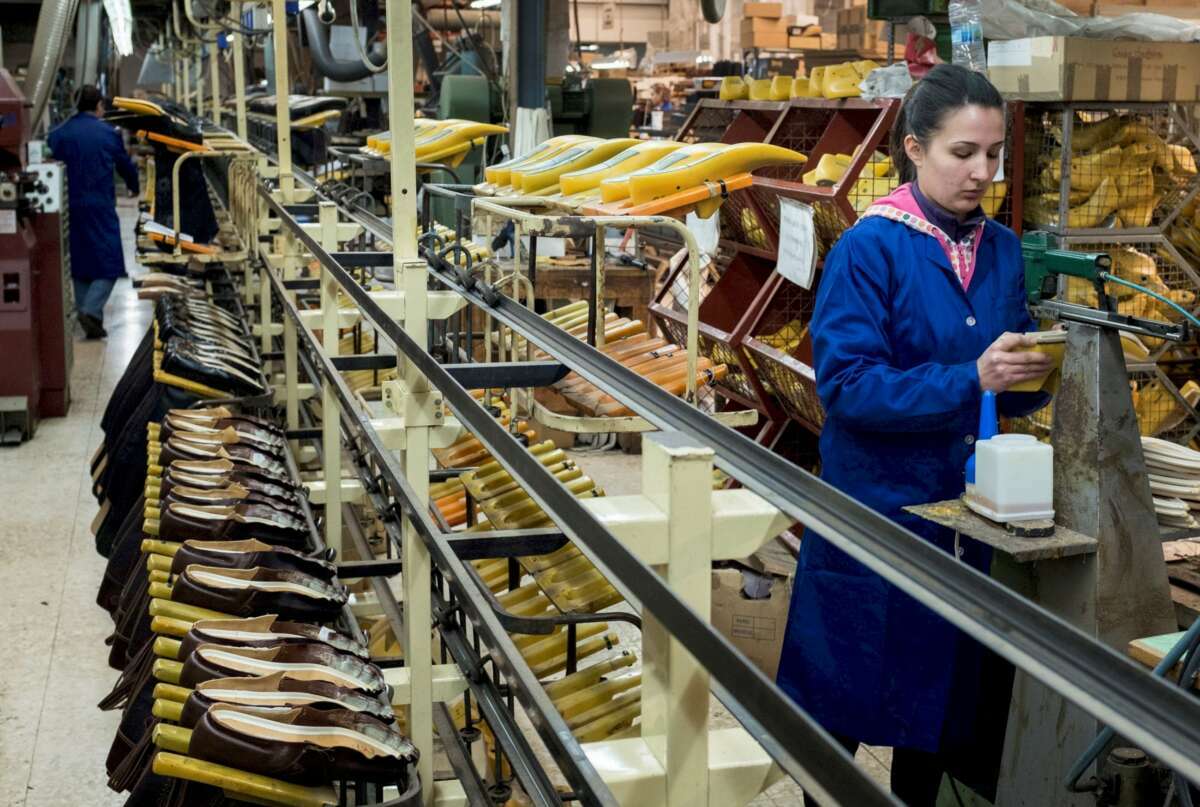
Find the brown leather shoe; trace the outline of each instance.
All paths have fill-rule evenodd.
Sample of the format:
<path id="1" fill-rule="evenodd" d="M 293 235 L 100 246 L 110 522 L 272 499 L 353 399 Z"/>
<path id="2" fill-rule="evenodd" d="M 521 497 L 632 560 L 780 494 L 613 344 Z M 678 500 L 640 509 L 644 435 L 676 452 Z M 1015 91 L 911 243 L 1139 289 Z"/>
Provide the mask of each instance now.
<path id="1" fill-rule="evenodd" d="M 334 582 L 337 575 L 336 567 L 321 557 L 306 554 L 284 547 L 278 547 L 253 539 L 237 541 L 205 541 L 189 540 L 184 542 L 172 558 L 171 574 L 182 575 L 187 566 L 195 564 L 213 567 L 248 569 L 259 567 L 280 571 L 294 571 L 309 575 L 328 583 Z"/>
<path id="2" fill-rule="evenodd" d="M 228 704 L 215 704 L 197 722 L 190 741 L 189 756 L 298 784 L 316 785 L 338 780 L 356 780 L 399 785 L 402 792 L 415 772 L 409 769 L 419 759 L 415 747 L 391 726 L 365 714 L 342 709 L 326 710 L 303 707 L 283 712 L 264 713 Z"/>
<path id="3" fill-rule="evenodd" d="M 355 690 L 334 685 L 324 681 L 304 681 L 278 672 L 268 676 L 223 678 L 200 682 L 188 697 L 183 708 L 180 724 L 192 729 L 207 710 L 217 703 L 227 703 L 278 710 L 306 706 L 319 709 L 341 709 L 368 714 L 386 723 L 393 723 L 395 718 L 391 705 L 380 697 L 367 695 Z"/>
<path id="4" fill-rule="evenodd" d="M 275 478 L 288 478 L 288 472 L 282 461 L 272 454 L 258 450 L 251 446 L 239 444 L 203 444 L 181 439 L 178 434 L 162 443 L 159 456 L 159 466 L 167 467 L 179 461 L 191 461 L 230 460 L 250 465 Z"/>
<path id="5" fill-rule="evenodd" d="M 272 613 L 300 621 L 326 622 L 335 619 L 348 601 L 349 593 L 345 586 L 296 571 L 278 570 L 261 567 L 242 569 L 193 564 L 185 567 L 173 584 L 171 598 L 177 602 L 218 611 L 235 616 L 250 616 Z"/>
<path id="6" fill-rule="evenodd" d="M 203 644 L 197 646 L 183 662 L 179 685 L 194 688 L 200 682 L 218 678 L 267 675 L 279 673 L 302 680 L 324 681 L 336 686 L 376 695 L 386 691 L 387 686 L 382 673 L 376 666 L 356 656 L 338 651 L 320 642 L 285 643 L 269 647 L 244 647 Z"/>
<path id="7" fill-rule="evenodd" d="M 293 514 L 258 504 L 241 504 L 233 506 L 215 506 L 193 505 L 176 502 L 167 504 L 161 511 L 159 531 L 163 539 L 179 541 L 190 539 L 226 541 L 255 537 L 268 543 L 298 548 L 306 546 L 310 537 L 307 523 Z"/>
<path id="8" fill-rule="evenodd" d="M 347 635 L 335 630 L 308 623 L 282 620 L 273 614 L 240 619 L 200 620 L 194 623 L 182 640 L 178 660 L 184 662 L 197 647 L 203 644 L 216 644 L 230 646 L 271 647 L 289 643 L 298 644 L 318 643 L 327 645 L 337 651 L 355 656 L 365 661 L 369 659 L 368 648 L 362 643 Z"/>

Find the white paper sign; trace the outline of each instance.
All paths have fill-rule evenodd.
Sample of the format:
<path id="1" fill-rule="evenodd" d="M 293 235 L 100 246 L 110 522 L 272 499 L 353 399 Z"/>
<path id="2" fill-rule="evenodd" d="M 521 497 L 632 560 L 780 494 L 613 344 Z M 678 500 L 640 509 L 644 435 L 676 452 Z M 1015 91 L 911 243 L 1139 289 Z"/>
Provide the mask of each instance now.
<path id="1" fill-rule="evenodd" d="M 0 210 L 0 234 L 15 234 L 17 230 L 16 210 Z"/>
<path id="2" fill-rule="evenodd" d="M 780 197 L 779 247 L 778 252 L 777 271 L 786 279 L 806 289 L 811 289 L 815 268 L 815 257 L 814 212 L 811 206 L 791 199 Z"/>
<path id="3" fill-rule="evenodd" d="M 719 210 L 706 219 L 700 218 L 693 212 L 686 215 L 686 225 L 696 238 L 701 252 L 708 255 L 716 254 L 720 235 Z"/>
<path id="4" fill-rule="evenodd" d="M 989 42 L 987 49 L 987 62 L 989 67 L 1019 67 L 1032 65 L 1032 43 L 1030 39 L 1017 39 L 1019 40 L 993 41 Z"/>

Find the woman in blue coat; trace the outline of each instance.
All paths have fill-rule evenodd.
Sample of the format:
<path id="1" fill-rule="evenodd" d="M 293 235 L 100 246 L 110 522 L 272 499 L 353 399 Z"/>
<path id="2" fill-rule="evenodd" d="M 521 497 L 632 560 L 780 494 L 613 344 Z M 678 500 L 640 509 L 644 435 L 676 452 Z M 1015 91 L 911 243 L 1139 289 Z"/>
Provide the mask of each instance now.
<path id="1" fill-rule="evenodd" d="M 823 479 L 950 553 L 954 551 L 952 534 L 901 511 L 903 506 L 955 498 L 964 491 L 964 466 L 973 449 L 982 391 L 1000 392 L 1049 370 L 1048 357 L 1016 349 L 1032 342 L 1022 334 L 1035 329 L 1024 302 L 1023 261 L 1017 236 L 985 215 L 979 205 L 996 174 L 1005 138 L 1003 99 L 983 75 L 950 65 L 939 65 L 911 89 L 894 124 L 891 155 L 906 184 L 870 208 L 827 255 L 811 327 L 818 392 L 828 416 L 820 440 Z M 859 743 L 894 747 L 891 790 L 910 807 L 933 806 L 945 767 L 943 754 L 968 726 L 977 695 L 982 648 L 946 622 L 811 531 L 802 543 L 777 683 L 852 753 Z M 1040 394 L 1000 394 L 1000 408 L 1007 415 L 1024 414 L 1046 402 Z M 965 541 L 959 557 L 980 571 L 988 572 L 991 550 Z"/>
<path id="2" fill-rule="evenodd" d="M 137 196 L 139 185 L 137 170 L 125 149 L 121 136 L 114 127 L 100 119 L 104 112 L 102 96 L 96 87 L 89 85 L 81 88 L 77 105 L 77 114 L 50 132 L 48 144 L 55 158 L 66 164 L 70 219 L 69 232 L 71 266 L 79 321 L 88 339 L 106 336 L 103 326 L 103 310 L 116 281 L 126 274 L 115 200 L 114 171 L 120 174 L 132 195 Z"/>

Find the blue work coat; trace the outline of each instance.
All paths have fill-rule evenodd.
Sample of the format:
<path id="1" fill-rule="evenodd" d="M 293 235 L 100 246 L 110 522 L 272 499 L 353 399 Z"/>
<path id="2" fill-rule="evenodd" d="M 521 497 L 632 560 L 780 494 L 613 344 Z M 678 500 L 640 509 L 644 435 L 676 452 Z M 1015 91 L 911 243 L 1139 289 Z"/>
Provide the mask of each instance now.
<path id="1" fill-rule="evenodd" d="M 842 237 L 827 257 L 811 326 L 818 393 L 828 415 L 820 439 L 823 480 L 951 553 L 954 534 L 901 511 L 903 506 L 957 498 L 965 489 L 964 466 L 973 449 L 982 394 L 975 361 L 1005 331 L 1024 332 L 1035 328 L 1024 303 L 1023 264 L 1019 240 L 1010 230 L 989 219 L 983 227 L 970 289 L 964 290 L 943 248 L 933 236 L 877 215 L 862 219 Z M 977 679 L 982 648 L 948 623 L 810 530 L 803 537 L 777 683 L 829 731 L 866 743 L 934 751 L 956 738 L 955 729 L 968 730 L 978 695 Z M 1046 402 L 1044 394 L 999 395 L 1000 409 L 1008 415 L 1024 414 Z M 964 539 L 962 560 L 985 574 L 990 568 L 990 549 Z"/>
<path id="2" fill-rule="evenodd" d="M 66 164 L 69 204 L 69 230 L 71 269 L 74 279 L 87 280 L 124 277 L 125 271 L 119 223 L 115 203 L 114 170 L 119 173 L 130 190 L 136 193 L 139 185 L 137 170 L 125 149 L 120 135 L 114 127 L 89 113 L 78 113 L 49 133 L 48 144 L 55 158 Z"/>

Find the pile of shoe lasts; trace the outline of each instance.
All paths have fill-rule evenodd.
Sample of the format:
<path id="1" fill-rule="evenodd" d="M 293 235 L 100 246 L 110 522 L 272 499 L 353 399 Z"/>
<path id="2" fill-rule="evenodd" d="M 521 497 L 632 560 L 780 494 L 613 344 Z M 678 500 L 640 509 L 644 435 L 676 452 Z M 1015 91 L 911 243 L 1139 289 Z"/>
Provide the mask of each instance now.
<path id="1" fill-rule="evenodd" d="M 317 794 L 336 801 L 331 782 L 352 781 L 394 787 L 411 797 L 420 791 L 413 767 L 418 753 L 396 727 L 384 673 L 372 663 L 347 605 L 349 596 L 326 552 L 312 551 L 318 540 L 303 490 L 288 471 L 286 437 L 274 423 L 224 406 L 172 410 L 144 430 L 148 467 L 143 494 L 126 516 L 134 525 L 115 542 L 98 600 L 115 618 L 109 663 L 123 674 L 100 708 L 122 711 L 122 720 L 106 761 L 112 789 L 130 792 L 132 804 L 209 804 L 218 782 L 226 793 L 261 796 L 265 776 L 279 805 Z"/>
<path id="2" fill-rule="evenodd" d="M 571 653 L 569 631 L 560 624 L 549 635 L 513 634 L 512 639 L 535 675 L 539 678 L 576 737 L 582 742 L 629 736 L 641 731 L 636 722 L 641 715 L 640 672 L 630 672 L 638 659 L 630 652 L 617 649 L 621 639 L 606 621 L 577 624 Z M 624 601 L 618 592 L 572 543 L 553 553 L 517 558 L 520 572 L 513 581 L 507 559 L 473 561 L 472 565 L 482 584 L 492 591 L 502 609 L 520 617 L 554 617 L 564 613 L 593 614 Z M 552 521 L 474 437 L 468 435 L 436 454 L 442 468 L 470 468 L 459 475 L 430 487 L 430 499 L 439 515 L 455 530 L 477 532 L 551 525 Z M 581 499 L 605 494 L 552 440 L 528 446 L 531 454 L 565 486 Z M 513 424 L 504 400 L 494 399 L 495 413 L 500 422 L 514 429 L 527 444 L 535 434 L 523 420 Z M 466 707 L 461 701 L 451 710 L 458 726 L 466 726 Z M 485 723 L 479 727 L 489 748 L 494 742 Z M 469 495 L 476 522 L 467 525 Z M 586 668 L 577 670 L 568 667 L 571 656 Z M 479 722 L 477 712 L 470 722 Z"/>
<path id="3" fill-rule="evenodd" d="M 814 68 L 809 76 L 779 76 L 761 79 L 745 79 L 739 75 L 723 77 L 718 97 L 722 100 L 784 101 L 795 98 L 817 98 L 836 99 L 861 96 L 860 84 L 870 72 L 880 67 L 877 62 L 867 59 Z"/>
<path id="4" fill-rule="evenodd" d="M 861 215 L 875 201 L 888 195 L 899 186 L 900 180 L 889 156 L 877 150 L 870 157 L 856 180 L 849 194 L 849 198 L 856 211 Z M 816 167 L 804 174 L 802 180 L 804 184 L 826 187 L 834 186 L 845 177 L 857 154 L 827 153 L 820 158 Z M 1008 187 L 1006 181 L 993 182 L 988 192 L 980 202 L 987 216 L 994 216 L 999 209 L 1007 193 Z"/>
<path id="5" fill-rule="evenodd" d="M 507 126 L 456 119 L 439 120 L 427 118 L 417 118 L 413 120 L 415 156 L 417 162 L 445 164 L 452 168 L 457 167 L 474 148 L 483 145 L 488 136 L 508 133 Z M 391 149 L 391 132 L 382 132 L 368 137 L 361 151 L 369 156 L 390 159 Z"/>
<path id="6" fill-rule="evenodd" d="M 117 97 L 105 116 L 106 120 L 133 133 L 146 132 L 157 136 L 147 140 L 154 150 L 154 167 L 153 220 L 167 230 L 175 231 L 173 219 L 173 170 L 176 161 L 183 154 L 203 147 L 201 124 L 186 109 L 164 99 L 155 102 L 142 99 Z M 200 160 L 191 159 L 180 167 L 180 231 L 189 235 L 194 243 L 209 244 L 216 236 L 219 229 Z M 174 245 L 160 241 L 159 248 L 170 252 Z"/>
<path id="7" fill-rule="evenodd" d="M 687 358 L 685 348 L 660 337 L 650 337 L 642 320 L 631 320 L 612 313 L 605 313 L 605 344 L 599 351 L 676 396 L 684 395 L 687 387 Z M 598 417 L 620 417 L 634 414 L 629 408 L 575 373 L 571 373 L 553 385 L 553 393 L 538 391 L 538 400 L 553 410 L 563 410 L 563 403 L 576 414 Z M 544 318 L 578 338 L 585 338 L 587 333 L 588 305 L 586 301 L 578 301 L 543 314 Z M 715 384 L 724 379 L 728 371 L 727 364 L 715 362 L 709 357 L 700 354 L 697 358 L 696 382 L 698 387 Z M 516 350 L 523 349 L 523 340 L 517 339 Z M 547 358 L 546 354 L 535 351 L 536 358 Z"/>
<path id="8" fill-rule="evenodd" d="M 1191 146 L 1180 143 L 1172 143 L 1140 118 L 1115 114 L 1096 122 L 1074 121 L 1071 140 L 1070 193 L 1067 226 L 1071 228 L 1093 228 L 1113 226 L 1128 228 L 1143 228 L 1151 225 L 1155 212 L 1166 195 L 1189 183 L 1197 173 L 1197 166 Z M 1045 142 L 1041 143 L 1031 137 L 1028 150 L 1037 160 L 1030 168 L 1035 180 L 1027 182 L 1024 216 L 1026 223 L 1034 227 L 1059 225 L 1059 202 L 1062 189 L 1062 152 L 1059 129 L 1052 127 L 1041 135 Z M 1194 223 L 1194 207 L 1192 215 L 1185 218 L 1184 224 Z M 1186 136 L 1176 135 L 1186 143 Z"/>
<path id="9" fill-rule="evenodd" d="M 1200 512 L 1200 452 L 1184 446 L 1164 440 L 1143 436 L 1142 445 L 1150 486 L 1159 523 L 1163 526 L 1173 528 L 1200 528 L 1200 521 L 1197 517 Z"/>
<path id="10" fill-rule="evenodd" d="M 708 143 L 686 144 L 673 141 L 638 141 L 625 138 L 606 140 L 579 135 L 552 137 L 527 154 L 485 168 L 485 182 L 473 187 L 478 195 L 502 197 L 540 197 L 573 209 L 593 204 L 636 206 L 696 187 L 769 166 L 802 165 L 807 157 L 789 149 L 762 143 Z M 695 206 L 697 214 L 706 218 L 724 201 L 720 196 Z"/>
<path id="11" fill-rule="evenodd" d="M 1111 274 L 1137 284 L 1190 310 L 1194 307 L 1197 297 L 1195 291 L 1185 288 L 1173 288 L 1164 280 L 1155 256 L 1129 246 L 1104 246 L 1112 261 Z M 1115 297 L 1119 313 L 1140 318 L 1163 321 L 1176 320 L 1179 316 L 1173 308 L 1152 296 L 1116 283 L 1108 283 L 1106 289 L 1107 293 Z M 1064 299 L 1069 302 L 1092 307 L 1098 306 L 1095 288 L 1091 283 L 1080 278 L 1067 278 Z M 1157 346 L 1161 341 L 1146 336 L 1147 344 Z M 1128 339 L 1125 352 L 1130 352 Z M 1165 260 L 1164 265 L 1171 265 Z"/>

